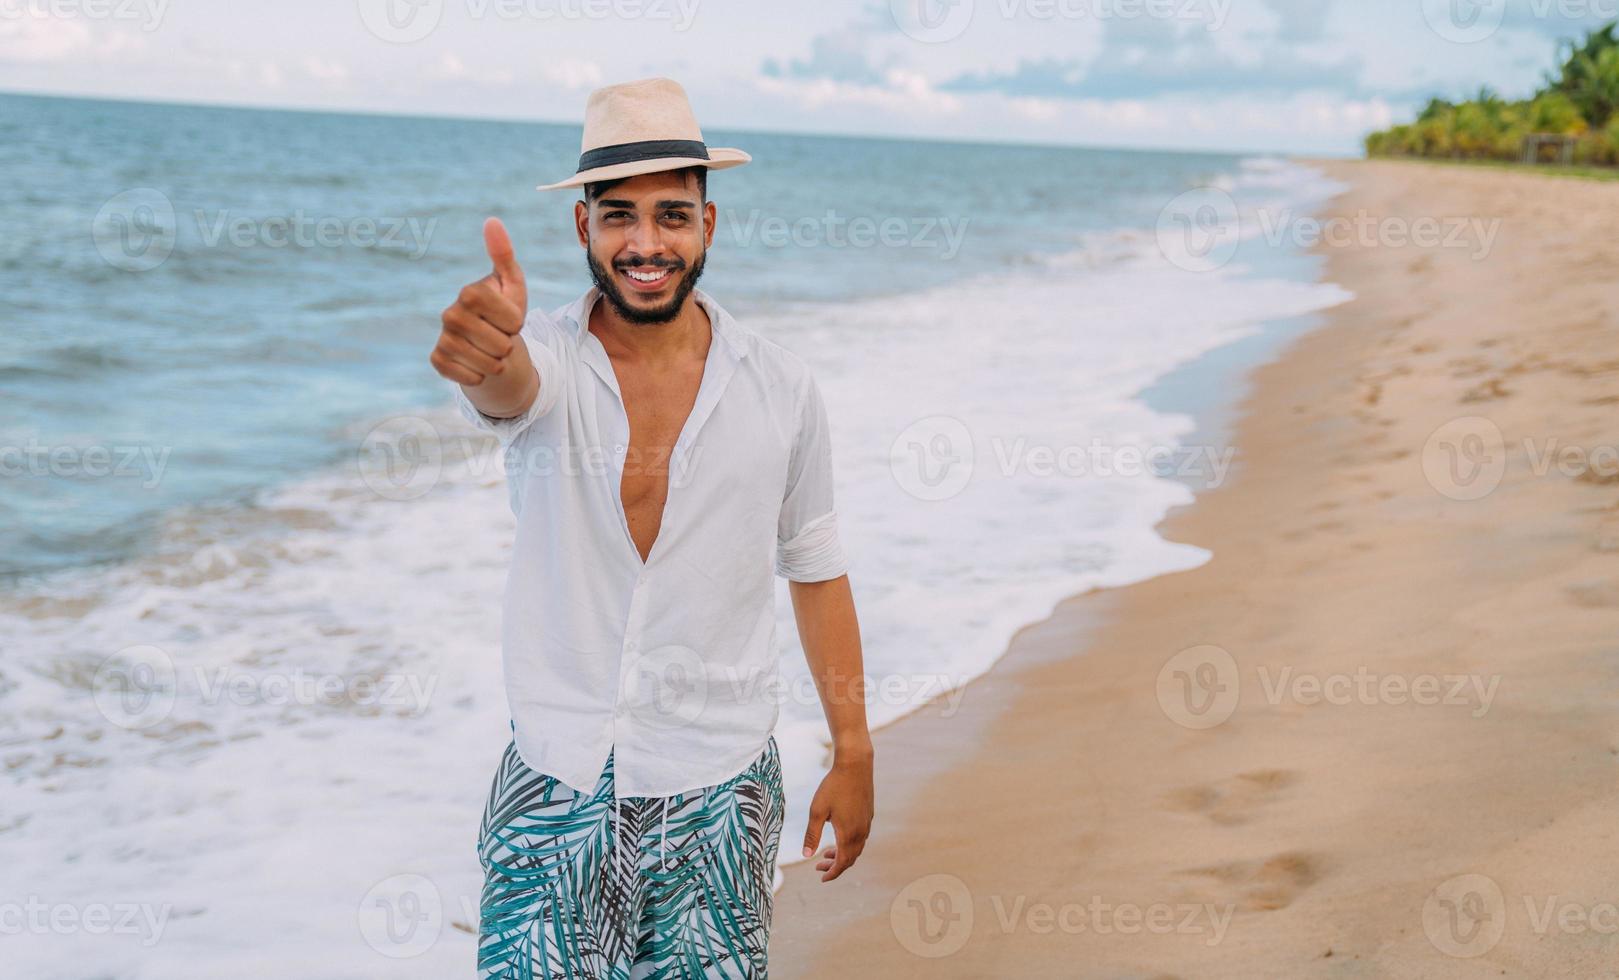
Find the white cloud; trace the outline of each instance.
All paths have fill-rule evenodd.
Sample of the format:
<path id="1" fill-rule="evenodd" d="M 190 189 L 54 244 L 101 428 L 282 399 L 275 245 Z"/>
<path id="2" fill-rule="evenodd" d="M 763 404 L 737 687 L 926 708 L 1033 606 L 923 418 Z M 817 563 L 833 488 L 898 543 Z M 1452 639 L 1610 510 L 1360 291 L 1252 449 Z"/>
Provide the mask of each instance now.
<path id="1" fill-rule="evenodd" d="M 105 60 L 138 53 L 146 48 L 146 41 L 131 25 L 92 24 L 72 17 L 0 17 L 0 62 L 35 65 L 68 64 L 92 60 Z"/>
<path id="2" fill-rule="evenodd" d="M 816 110 L 843 105 L 867 106 L 898 113 L 921 112 L 932 114 L 952 114 L 960 108 L 961 101 L 955 96 L 937 91 L 924 75 L 893 67 L 885 73 L 881 85 L 839 81 L 825 77 L 805 79 L 758 75 L 753 83 L 760 92 L 789 100 L 802 107 Z"/>
<path id="3" fill-rule="evenodd" d="M 435 65 L 428 70 L 429 76 L 440 80 L 452 81 L 470 77 L 470 73 L 461 58 L 455 52 L 444 52 L 440 57 Z"/>
<path id="4" fill-rule="evenodd" d="M 573 59 L 563 59 L 559 61 L 546 63 L 542 70 L 542 76 L 546 82 L 571 90 L 595 87 L 603 85 L 604 73 L 600 65 L 593 61 Z"/>
<path id="5" fill-rule="evenodd" d="M 1192 129 L 1212 135 L 1242 133 L 1252 145 L 1264 147 L 1286 146 L 1289 139 L 1308 138 L 1313 145 L 1352 145 L 1368 130 L 1389 126 L 1395 116 L 1392 109 L 1383 99 L 1347 100 L 1317 93 L 1302 93 L 1284 98 L 1226 98 L 1211 104 L 1180 103 L 1185 120 Z"/>
<path id="6" fill-rule="evenodd" d="M 1087 129 L 1099 125 L 1119 134 L 1136 134 L 1168 127 L 1172 122 L 1171 116 L 1162 105 L 1131 99 L 1103 100 L 1074 100 L 1075 114 Z M 1094 130 L 1088 133 L 1081 129 L 1076 135 L 1083 139 L 1094 139 L 1096 135 Z"/>
<path id="7" fill-rule="evenodd" d="M 1023 97 L 1009 100 L 1009 107 L 1014 114 L 1021 118 L 1038 122 L 1052 121 L 1059 115 L 1060 107 L 1057 101 L 1043 98 Z"/>
<path id="8" fill-rule="evenodd" d="M 456 52 L 446 51 L 426 71 L 426 76 L 433 81 L 459 83 L 496 87 L 510 86 L 515 80 L 515 74 L 507 68 L 485 69 L 469 67 Z M 556 79 L 547 79 L 548 84 L 564 84 Z"/>
<path id="9" fill-rule="evenodd" d="M 341 87 L 349 81 L 350 74 L 348 68 L 340 62 L 311 55 L 304 59 L 303 68 L 306 74 L 314 80 L 336 87 Z"/>

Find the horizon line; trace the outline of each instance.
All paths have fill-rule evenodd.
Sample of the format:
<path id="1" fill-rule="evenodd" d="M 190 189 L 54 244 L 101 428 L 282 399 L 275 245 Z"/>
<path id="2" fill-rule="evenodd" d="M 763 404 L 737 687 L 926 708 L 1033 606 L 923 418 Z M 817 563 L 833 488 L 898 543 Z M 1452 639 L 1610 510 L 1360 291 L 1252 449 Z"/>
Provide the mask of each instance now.
<path id="1" fill-rule="evenodd" d="M 261 105 L 224 101 L 202 101 L 146 97 L 125 98 L 103 95 L 0 89 L 0 96 L 160 107 L 208 109 L 459 122 L 477 122 L 579 128 L 583 121 L 484 115 L 458 115 L 364 108 L 290 105 Z M 825 131 L 717 126 L 712 128 L 717 132 L 836 139 L 850 139 L 976 147 L 1012 147 L 1042 149 L 1072 149 L 1145 154 L 1164 153 L 1218 157 L 1341 158 L 1329 153 L 1296 150 L 1278 151 L 1247 149 L 1217 150 L 1158 145 L 1136 145 L 1130 146 L 988 138 L 975 140 L 929 136 L 899 136 L 829 130 Z M 1356 159 L 1360 157 L 1344 154 L 1342 159 Z"/>

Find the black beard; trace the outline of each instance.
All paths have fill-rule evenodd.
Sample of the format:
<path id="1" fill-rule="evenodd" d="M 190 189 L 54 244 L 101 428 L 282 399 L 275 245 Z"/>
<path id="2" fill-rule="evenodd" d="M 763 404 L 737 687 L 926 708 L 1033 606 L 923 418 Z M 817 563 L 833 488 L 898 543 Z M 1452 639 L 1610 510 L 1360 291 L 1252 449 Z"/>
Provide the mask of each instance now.
<path id="1" fill-rule="evenodd" d="M 595 286 L 605 295 L 617 314 L 626 321 L 639 324 L 657 324 L 668 323 L 677 317 L 701 275 L 706 261 L 706 249 L 681 277 L 673 295 L 667 303 L 651 309 L 635 307 L 627 301 L 614 276 L 610 271 L 602 267 L 587 247 L 586 253 L 587 263 Z"/>

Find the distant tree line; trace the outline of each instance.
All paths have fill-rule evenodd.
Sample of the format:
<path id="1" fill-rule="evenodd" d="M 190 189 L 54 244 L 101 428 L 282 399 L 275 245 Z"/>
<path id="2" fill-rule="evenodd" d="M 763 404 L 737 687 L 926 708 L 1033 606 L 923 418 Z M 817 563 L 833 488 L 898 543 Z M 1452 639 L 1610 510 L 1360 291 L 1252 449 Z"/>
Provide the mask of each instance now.
<path id="1" fill-rule="evenodd" d="M 1564 41 L 1560 48 L 1561 69 L 1546 76 L 1546 84 L 1528 100 L 1508 101 L 1485 87 L 1471 100 L 1454 102 L 1432 98 L 1414 122 L 1369 134 L 1364 141 L 1368 156 L 1411 156 L 1445 158 L 1521 160 L 1526 135 L 1538 134 L 1572 137 L 1573 163 L 1619 166 L 1619 40 L 1619 20 L 1587 33 L 1583 41 Z M 1542 145 L 1540 159 L 1556 159 L 1560 148 Z"/>

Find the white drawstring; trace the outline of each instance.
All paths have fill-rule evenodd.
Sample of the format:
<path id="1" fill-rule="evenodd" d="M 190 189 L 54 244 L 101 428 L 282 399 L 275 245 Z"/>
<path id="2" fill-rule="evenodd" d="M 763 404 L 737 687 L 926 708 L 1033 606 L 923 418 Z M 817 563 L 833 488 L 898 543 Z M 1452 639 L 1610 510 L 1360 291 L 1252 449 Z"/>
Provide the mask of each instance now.
<path id="1" fill-rule="evenodd" d="M 622 827 L 622 817 L 620 813 L 620 802 L 616 795 L 613 798 L 613 814 L 614 828 L 612 833 L 615 863 L 621 879 L 623 876 L 623 848 L 619 837 Z"/>
<path id="2" fill-rule="evenodd" d="M 611 842 L 610 846 L 616 849 L 614 857 L 615 865 L 621 877 L 624 873 L 623 858 L 623 846 L 618 836 L 622 831 L 622 816 L 620 812 L 621 800 L 614 795 L 612 805 L 612 817 L 610 818 Z M 662 812 L 660 824 L 660 869 L 668 871 L 667 852 L 667 842 L 669 811 L 672 798 L 665 795 L 662 799 Z M 707 805 L 708 789 L 704 788 L 704 807 Z"/>
<path id="3" fill-rule="evenodd" d="M 667 870 L 666 848 L 667 844 L 667 827 L 669 803 L 669 797 L 665 796 L 663 800 L 663 810 L 661 826 L 660 853 L 660 866 L 662 870 Z"/>

